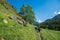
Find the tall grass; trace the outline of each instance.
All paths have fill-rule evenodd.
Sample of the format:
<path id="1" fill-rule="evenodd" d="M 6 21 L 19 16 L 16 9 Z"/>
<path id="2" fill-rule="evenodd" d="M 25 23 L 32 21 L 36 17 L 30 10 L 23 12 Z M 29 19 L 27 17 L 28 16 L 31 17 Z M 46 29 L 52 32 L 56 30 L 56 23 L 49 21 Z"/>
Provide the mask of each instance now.
<path id="1" fill-rule="evenodd" d="M 60 31 L 49 30 L 47 29 L 42 29 L 40 35 L 41 33 L 41 35 L 43 38 L 43 40 L 60 40 Z"/>

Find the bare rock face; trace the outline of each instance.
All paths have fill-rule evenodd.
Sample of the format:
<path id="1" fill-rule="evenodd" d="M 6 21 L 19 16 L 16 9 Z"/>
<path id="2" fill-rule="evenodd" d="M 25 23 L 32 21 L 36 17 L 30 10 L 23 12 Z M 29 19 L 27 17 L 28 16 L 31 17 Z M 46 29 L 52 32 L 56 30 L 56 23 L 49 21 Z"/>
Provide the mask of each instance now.
<path id="1" fill-rule="evenodd" d="M 8 23 L 6 19 L 3 19 L 3 21 L 6 25 Z"/>

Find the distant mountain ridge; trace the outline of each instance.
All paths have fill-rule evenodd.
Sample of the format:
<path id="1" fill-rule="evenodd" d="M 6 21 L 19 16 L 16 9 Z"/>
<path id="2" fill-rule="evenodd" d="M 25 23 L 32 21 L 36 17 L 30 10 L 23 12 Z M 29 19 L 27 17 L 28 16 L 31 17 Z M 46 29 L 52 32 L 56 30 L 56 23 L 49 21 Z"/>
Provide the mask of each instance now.
<path id="1" fill-rule="evenodd" d="M 40 26 L 42 28 L 44 28 L 56 30 L 60 30 L 60 14 L 57 15 L 50 19 L 48 19 L 41 23 Z"/>
<path id="2" fill-rule="evenodd" d="M 60 20 L 60 14 L 57 15 L 51 19 L 57 20 Z"/>
<path id="3" fill-rule="evenodd" d="M 45 23 L 52 22 L 58 22 L 59 21 L 60 23 L 60 14 L 57 15 L 50 19 L 45 20 L 44 24 Z"/>

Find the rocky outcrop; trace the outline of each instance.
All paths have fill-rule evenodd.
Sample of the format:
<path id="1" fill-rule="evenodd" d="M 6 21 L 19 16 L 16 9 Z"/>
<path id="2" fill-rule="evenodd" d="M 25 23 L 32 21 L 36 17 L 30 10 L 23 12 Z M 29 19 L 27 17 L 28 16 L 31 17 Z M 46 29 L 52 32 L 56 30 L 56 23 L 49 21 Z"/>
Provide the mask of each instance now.
<path id="1" fill-rule="evenodd" d="M 19 24 L 24 25 L 24 22 L 20 19 L 16 17 L 14 17 L 14 21 L 15 19 Z"/>
<path id="2" fill-rule="evenodd" d="M 23 26 L 27 25 L 26 24 L 24 21 L 17 17 L 15 17 L 9 16 L 8 18 L 12 20 L 16 20 L 17 22 Z"/>

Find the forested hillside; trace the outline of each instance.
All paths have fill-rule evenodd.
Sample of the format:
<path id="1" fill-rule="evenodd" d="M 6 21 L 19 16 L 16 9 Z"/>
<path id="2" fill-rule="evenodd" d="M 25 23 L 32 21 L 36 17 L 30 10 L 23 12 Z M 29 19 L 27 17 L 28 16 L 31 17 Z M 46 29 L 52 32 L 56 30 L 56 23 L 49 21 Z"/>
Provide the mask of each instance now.
<path id="1" fill-rule="evenodd" d="M 55 30 L 60 30 L 60 14 L 59 14 L 54 17 L 50 19 L 48 19 L 40 24 L 41 27 L 44 28 Z"/>

